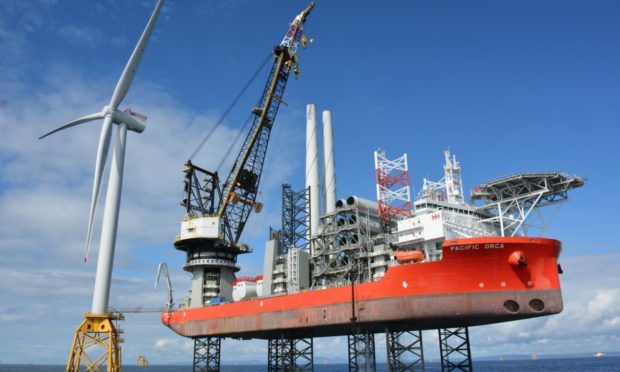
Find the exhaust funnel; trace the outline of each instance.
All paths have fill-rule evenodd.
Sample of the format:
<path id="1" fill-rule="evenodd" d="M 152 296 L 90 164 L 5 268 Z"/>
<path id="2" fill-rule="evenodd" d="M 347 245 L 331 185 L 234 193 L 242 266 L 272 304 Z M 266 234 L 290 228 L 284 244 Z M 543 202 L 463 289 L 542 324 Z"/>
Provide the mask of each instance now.
<path id="1" fill-rule="evenodd" d="M 322 112 L 323 128 L 323 133 L 324 177 L 323 181 L 324 183 L 324 194 L 326 210 L 325 211 L 327 215 L 335 210 L 336 196 L 336 182 L 335 165 L 334 150 L 333 133 L 331 119 L 331 111 L 327 110 Z"/>
<path id="2" fill-rule="evenodd" d="M 319 171 L 318 138 L 315 107 L 315 104 L 307 104 L 307 111 L 306 144 L 306 188 L 310 189 L 309 218 L 310 233 L 309 231 L 308 242 L 312 237 L 318 233 L 318 229 L 320 210 Z"/>

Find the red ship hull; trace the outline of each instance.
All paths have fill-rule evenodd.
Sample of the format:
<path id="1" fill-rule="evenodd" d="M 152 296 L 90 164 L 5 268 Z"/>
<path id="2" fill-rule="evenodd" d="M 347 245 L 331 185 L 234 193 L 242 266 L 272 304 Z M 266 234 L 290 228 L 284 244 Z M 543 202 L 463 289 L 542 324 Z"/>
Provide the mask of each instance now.
<path id="1" fill-rule="evenodd" d="M 268 338 L 282 336 L 317 337 L 349 334 L 354 327 L 374 332 L 382 332 L 386 330 L 415 330 L 480 325 L 555 314 L 563 310 L 557 262 L 562 243 L 554 239 L 515 237 L 487 237 L 445 241 L 443 247 L 443 258 L 439 261 L 407 264 L 391 267 L 380 281 L 309 291 L 293 294 L 253 299 L 234 303 L 190 309 L 184 309 L 162 314 L 162 322 L 182 336 L 191 337 L 213 336 L 247 338 Z"/>

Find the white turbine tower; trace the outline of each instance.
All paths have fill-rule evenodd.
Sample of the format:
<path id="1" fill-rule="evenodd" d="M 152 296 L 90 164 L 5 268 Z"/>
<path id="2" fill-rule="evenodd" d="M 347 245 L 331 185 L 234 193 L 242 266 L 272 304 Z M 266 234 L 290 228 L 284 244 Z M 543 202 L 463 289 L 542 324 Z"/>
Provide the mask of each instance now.
<path id="1" fill-rule="evenodd" d="M 104 119 L 98 147 L 86 242 L 85 261 L 90 247 L 95 212 L 100 190 L 102 174 L 106 163 L 112 132 L 112 124 L 118 125 L 112 159 L 105 204 L 95 284 L 91 314 L 87 314 L 85 322 L 93 322 L 92 316 L 99 316 L 94 322 L 100 321 L 101 317 L 111 320 L 108 311 L 108 304 L 119 213 L 127 130 L 139 133 L 143 132 L 145 128 L 144 117 L 137 115 L 129 110 L 121 112 L 118 107 L 125 97 L 135 76 L 139 65 L 163 4 L 165 0 L 159 0 L 116 86 L 109 104 L 103 107 L 100 112 L 84 116 L 69 122 L 39 138 L 40 139 L 59 131 L 78 125 L 99 119 Z M 80 347 L 76 345 L 74 340 L 74 347 L 66 370 L 70 370 L 73 355 L 77 349 L 82 353 Z M 79 369 L 80 358 L 76 356 L 77 366 L 71 367 Z M 76 334 L 76 341 L 79 337 L 80 326 Z M 105 329 L 102 325 L 100 330 Z"/>

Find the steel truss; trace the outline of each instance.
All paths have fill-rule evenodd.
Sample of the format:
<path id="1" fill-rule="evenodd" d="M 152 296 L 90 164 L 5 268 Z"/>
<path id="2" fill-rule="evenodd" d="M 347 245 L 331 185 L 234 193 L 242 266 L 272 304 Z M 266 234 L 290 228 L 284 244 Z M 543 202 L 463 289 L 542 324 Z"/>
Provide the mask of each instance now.
<path id="1" fill-rule="evenodd" d="M 394 372 L 409 371 L 425 371 L 422 335 L 421 331 L 390 331 L 389 328 L 386 332 L 386 344 L 388 355 L 388 360 L 389 370 Z"/>
<path id="2" fill-rule="evenodd" d="M 393 219 L 398 216 L 408 218 L 412 216 L 412 209 L 410 187 L 408 171 L 407 154 L 393 160 L 386 159 L 384 151 L 378 150 L 374 152 L 375 159 L 376 181 L 376 185 L 379 214 L 383 221 L 384 226 L 388 226 Z"/>
<path id="3" fill-rule="evenodd" d="M 374 371 L 376 368 L 375 349 L 374 334 L 358 329 L 354 333 L 348 335 L 348 357 L 349 371 Z"/>
<path id="4" fill-rule="evenodd" d="M 258 193 L 258 189 L 271 132 L 283 95 L 289 75 L 292 55 L 287 47 L 278 46 L 273 49 L 275 57 L 266 86 L 257 105 L 252 111 L 255 115 L 249 131 L 234 164 L 233 169 L 225 183 L 223 196 L 237 202 L 223 203 L 219 206 L 225 210 L 218 212 L 224 219 L 223 230 L 225 240 L 233 244 L 237 243 L 253 207 L 257 206 L 255 202 Z"/>
<path id="5" fill-rule="evenodd" d="M 585 179 L 577 176 L 572 176 L 562 173 L 521 173 L 488 182 L 475 188 L 471 195 L 472 200 L 481 200 L 487 203 L 477 208 L 492 216 L 481 221 L 498 225 L 503 236 L 513 236 L 523 230 L 524 235 L 528 234 L 528 227 L 536 227 L 544 231 L 548 224 L 540 213 L 539 208 L 559 203 L 568 200 L 567 193 L 569 189 L 580 187 L 585 184 Z M 542 225 L 528 224 L 524 223 L 535 210 L 539 212 L 538 216 Z"/>
<path id="6" fill-rule="evenodd" d="M 288 339 L 283 338 L 268 339 L 268 371 L 286 371 L 290 363 L 290 359 L 286 357 L 290 353 L 287 349 L 288 343 L 287 344 Z"/>
<path id="7" fill-rule="evenodd" d="M 452 204 L 464 204 L 464 198 L 461 174 L 461 167 L 455 156 L 450 154 L 450 152 L 446 150 L 444 153 L 445 162 L 444 167 L 444 177 L 436 182 L 424 178 L 422 190 L 419 195 L 419 197 L 435 201 L 444 202 L 448 202 Z"/>
<path id="8" fill-rule="evenodd" d="M 451 203 L 464 203 L 464 196 L 461 175 L 461 168 L 459 163 L 456 159 L 456 155 L 451 155 L 447 149 L 444 153 L 445 162 L 444 169 L 444 179 L 446 186 L 446 191 L 447 201 Z"/>
<path id="9" fill-rule="evenodd" d="M 220 361 L 221 337 L 206 337 L 204 338 L 194 338 L 194 346 L 193 369 L 194 372 L 218 372 L 220 369 Z"/>
<path id="10" fill-rule="evenodd" d="M 185 174 L 184 179 L 184 198 L 180 204 L 186 209 L 186 215 L 201 216 L 211 215 L 215 213 L 215 206 L 220 204 L 222 192 L 219 183 L 218 173 L 211 172 L 194 165 L 189 159 L 185 164 L 183 170 Z"/>
<path id="11" fill-rule="evenodd" d="M 351 206 L 336 210 L 335 212 L 321 217 L 323 230 L 317 238 L 317 243 L 312 252 L 312 260 L 314 264 L 312 287 L 326 287 L 344 285 L 348 283 L 352 274 L 356 283 L 368 282 L 371 278 L 370 255 L 374 243 L 371 238 L 371 227 L 372 217 L 366 209 L 361 209 L 356 206 Z"/>
<path id="12" fill-rule="evenodd" d="M 307 188 L 297 192 L 293 191 L 289 184 L 282 184 L 282 219 L 281 242 L 282 251 L 277 254 L 286 254 L 291 247 L 302 249 L 308 249 L 308 244 L 309 218 L 308 209 L 310 198 L 310 189 Z"/>
<path id="13" fill-rule="evenodd" d="M 282 337 L 268 340 L 268 371 L 313 371 L 313 338 L 288 338 Z"/>
<path id="14" fill-rule="evenodd" d="M 439 334 L 442 371 L 465 371 L 469 372 L 473 370 L 470 347 L 468 329 L 467 327 L 459 327 L 450 329 L 444 328 L 438 330 Z"/>
<path id="15" fill-rule="evenodd" d="M 313 371 L 313 338 L 303 338 L 299 339 L 291 339 L 291 348 L 293 363 L 292 363 L 295 368 L 295 371 Z"/>
<path id="16" fill-rule="evenodd" d="M 119 313 L 91 314 L 86 313 L 85 318 L 76 331 L 66 369 L 67 372 L 76 372 L 81 371 L 83 367 L 88 371 L 102 371 L 105 364 L 107 372 L 117 372 L 121 371 L 121 349 L 120 344 L 123 340 L 118 336 L 121 333 L 118 321 L 124 320 L 124 316 Z"/>

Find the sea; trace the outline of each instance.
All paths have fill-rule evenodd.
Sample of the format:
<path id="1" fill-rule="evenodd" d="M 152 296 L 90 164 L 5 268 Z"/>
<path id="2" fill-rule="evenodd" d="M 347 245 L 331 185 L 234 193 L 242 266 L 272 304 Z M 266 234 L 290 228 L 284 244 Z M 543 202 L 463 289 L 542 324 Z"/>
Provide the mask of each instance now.
<path id="1" fill-rule="evenodd" d="M 483 361 L 473 361 L 474 372 L 514 372 L 518 371 L 537 372 L 559 371 L 568 372 L 620 372 L 620 357 L 611 357 L 597 358 L 592 357 L 588 358 L 551 359 L 523 360 Z M 65 366 L 59 365 L 20 365 L 0 364 L 0 372 L 60 372 L 65 370 Z M 139 367 L 130 365 L 122 367 L 124 372 L 187 372 L 193 369 L 188 365 Z M 243 372 L 266 371 L 266 366 L 250 365 L 225 365 L 221 367 L 221 372 Z M 319 364 L 314 367 L 314 372 L 328 372 L 347 371 L 349 367 L 345 364 Z M 441 365 L 437 362 L 432 363 L 426 363 L 426 372 L 441 372 Z M 377 371 L 389 371 L 386 364 L 377 364 Z"/>

